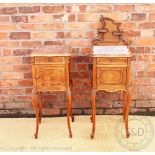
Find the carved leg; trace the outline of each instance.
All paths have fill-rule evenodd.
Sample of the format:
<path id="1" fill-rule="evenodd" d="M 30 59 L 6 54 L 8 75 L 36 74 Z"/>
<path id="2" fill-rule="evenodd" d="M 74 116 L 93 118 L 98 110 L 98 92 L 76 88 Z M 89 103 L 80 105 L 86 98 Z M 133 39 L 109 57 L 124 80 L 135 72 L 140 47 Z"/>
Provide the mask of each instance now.
<path id="1" fill-rule="evenodd" d="M 123 115 L 123 119 L 125 123 L 125 116 L 126 110 L 127 96 L 127 92 L 125 91 L 123 91 L 123 96 L 122 105 Z"/>
<path id="2" fill-rule="evenodd" d="M 70 117 L 71 115 L 72 122 L 74 122 L 74 116 L 72 112 L 72 101 L 71 104 L 70 115 L 71 113 Z M 71 78 L 70 80 L 70 84 L 71 92 L 73 92 L 73 82 Z"/>
<path id="3" fill-rule="evenodd" d="M 38 100 L 39 104 L 39 123 L 41 123 L 42 115 L 42 94 L 43 93 L 39 92 L 38 96 L 39 102 Z"/>
<path id="4" fill-rule="evenodd" d="M 70 114 L 72 122 L 74 122 L 74 116 L 72 112 L 72 102 L 71 100 L 70 112 Z"/>
<path id="5" fill-rule="evenodd" d="M 127 139 L 130 135 L 129 131 L 128 130 L 128 116 L 130 108 L 131 102 L 131 94 L 129 90 L 127 93 L 127 102 L 125 116 L 125 125 L 126 133 L 126 137 Z"/>
<path id="6" fill-rule="evenodd" d="M 93 94 L 92 97 L 92 130 L 91 137 L 93 140 L 95 132 L 96 116 L 96 94 Z"/>
<path id="7" fill-rule="evenodd" d="M 36 100 L 36 95 L 32 95 L 32 103 L 34 108 L 36 119 L 36 131 L 34 135 L 35 137 L 36 140 L 38 137 L 39 123 L 39 117 L 38 112 L 38 108 Z"/>
<path id="8" fill-rule="evenodd" d="M 67 121 L 69 133 L 69 137 L 72 138 L 72 134 L 70 122 L 71 108 L 71 95 L 69 92 L 67 95 Z"/>

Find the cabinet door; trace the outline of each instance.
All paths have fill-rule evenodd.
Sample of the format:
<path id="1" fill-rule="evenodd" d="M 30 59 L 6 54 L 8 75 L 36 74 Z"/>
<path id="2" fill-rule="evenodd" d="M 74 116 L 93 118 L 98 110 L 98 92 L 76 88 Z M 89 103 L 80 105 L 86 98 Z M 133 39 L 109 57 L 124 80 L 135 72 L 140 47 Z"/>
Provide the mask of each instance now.
<path id="1" fill-rule="evenodd" d="M 36 76 L 37 90 L 46 91 L 63 91 L 65 88 L 65 65 L 36 65 Z"/>
<path id="2" fill-rule="evenodd" d="M 97 89 L 100 90 L 117 91 L 119 89 L 125 89 L 126 81 L 126 68 L 118 67 L 97 67 Z"/>

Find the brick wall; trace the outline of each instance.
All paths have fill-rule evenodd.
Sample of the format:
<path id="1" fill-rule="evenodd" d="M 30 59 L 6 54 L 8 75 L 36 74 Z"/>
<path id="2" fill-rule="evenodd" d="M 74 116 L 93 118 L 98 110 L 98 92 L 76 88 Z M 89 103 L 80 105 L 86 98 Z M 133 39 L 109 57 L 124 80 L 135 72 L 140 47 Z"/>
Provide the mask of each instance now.
<path id="1" fill-rule="evenodd" d="M 72 45 L 72 52 L 79 55 L 85 54 L 85 56 L 75 57 L 71 58 L 70 75 L 72 77 L 74 86 L 73 103 L 74 113 L 79 114 L 91 114 L 91 97 L 90 97 L 92 70 L 92 60 L 89 56 L 92 50 L 91 47 L 91 42 L 97 35 L 96 31 L 100 26 L 99 20 L 100 16 L 109 17 L 117 21 L 122 23 L 121 29 L 125 31 L 125 36 L 132 41 L 130 48 L 133 55 L 132 66 L 132 103 L 131 113 L 144 114 L 155 114 L 155 30 L 155 4 L 72 4 L 0 4 L 0 116 L 31 116 L 33 113 L 30 94 L 32 89 L 32 81 L 30 57 L 29 56 L 33 49 L 33 47 L 42 45 L 46 46 L 51 45 Z M 97 97 L 97 114 L 121 114 L 121 96 L 117 93 L 99 93 Z M 63 93 L 53 93 L 51 94 L 44 94 L 44 101 L 43 110 L 44 115 L 64 115 L 66 112 L 66 95 Z"/>

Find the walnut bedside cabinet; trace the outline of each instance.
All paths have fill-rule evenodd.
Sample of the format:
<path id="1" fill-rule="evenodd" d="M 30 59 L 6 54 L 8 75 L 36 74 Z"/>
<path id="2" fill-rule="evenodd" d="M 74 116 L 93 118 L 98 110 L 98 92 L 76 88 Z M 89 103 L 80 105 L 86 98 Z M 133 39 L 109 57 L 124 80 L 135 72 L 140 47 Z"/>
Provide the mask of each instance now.
<path id="1" fill-rule="evenodd" d="M 129 135 L 128 126 L 128 116 L 131 102 L 130 85 L 130 67 L 131 55 L 127 47 L 125 46 L 129 44 L 127 40 L 122 38 L 123 31 L 122 33 L 119 28 L 120 24 L 115 22 L 111 19 L 102 17 L 101 15 L 100 21 L 102 24 L 102 28 L 98 30 L 98 38 L 94 40 L 93 41 L 93 70 L 92 91 L 92 115 L 91 119 L 92 123 L 92 129 L 91 138 L 94 138 L 95 128 L 96 118 L 95 120 L 96 114 L 96 95 L 97 91 L 115 92 L 119 91 L 122 92 L 122 98 L 123 104 L 122 108 L 123 112 L 123 119 L 125 123 L 126 138 L 127 137 L 128 138 L 130 134 Z"/>
<path id="2" fill-rule="evenodd" d="M 32 100 L 32 104 L 33 104 L 36 117 L 36 127 L 35 138 L 37 139 L 38 137 L 39 123 L 41 123 L 42 113 L 42 93 L 46 92 L 61 91 L 65 91 L 67 94 L 67 121 L 69 132 L 70 139 L 72 137 L 72 133 L 70 123 L 70 115 L 72 119 L 72 121 L 74 121 L 73 114 L 72 116 L 71 103 L 72 105 L 71 98 L 71 93 L 70 86 L 72 86 L 71 79 L 70 81 L 69 74 L 69 63 L 71 48 L 67 46 L 52 46 L 47 48 L 45 47 L 41 47 L 34 49 L 35 50 L 31 53 L 32 67 L 33 83 Z"/>

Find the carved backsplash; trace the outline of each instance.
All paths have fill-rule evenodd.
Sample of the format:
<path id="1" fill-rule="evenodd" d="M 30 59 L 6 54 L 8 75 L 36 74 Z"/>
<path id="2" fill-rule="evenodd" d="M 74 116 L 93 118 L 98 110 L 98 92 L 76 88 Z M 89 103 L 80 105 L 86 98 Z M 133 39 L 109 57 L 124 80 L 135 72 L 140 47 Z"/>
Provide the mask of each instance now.
<path id="1" fill-rule="evenodd" d="M 130 42 L 126 39 L 122 37 L 122 36 L 124 32 L 120 30 L 120 27 L 121 23 L 115 23 L 112 19 L 108 18 L 104 18 L 101 14 L 100 22 L 102 23 L 102 28 L 100 29 L 98 29 L 98 36 L 97 38 L 93 40 L 92 44 L 95 45 L 100 45 L 98 46 L 103 45 L 128 45 L 129 43 Z"/>

